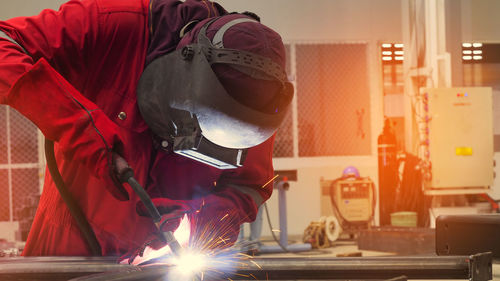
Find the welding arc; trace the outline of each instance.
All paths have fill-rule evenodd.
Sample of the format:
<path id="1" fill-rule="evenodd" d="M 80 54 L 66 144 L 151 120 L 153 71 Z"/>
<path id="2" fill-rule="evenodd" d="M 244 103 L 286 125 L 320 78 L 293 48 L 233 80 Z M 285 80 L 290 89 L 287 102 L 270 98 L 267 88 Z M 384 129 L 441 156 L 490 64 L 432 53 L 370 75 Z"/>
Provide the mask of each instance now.
<path id="1" fill-rule="evenodd" d="M 45 155 L 49 172 L 60 195 L 67 206 L 72 216 L 75 220 L 82 234 L 87 242 L 87 244 L 93 256 L 101 256 L 102 254 L 101 247 L 93 231 L 81 209 L 68 190 L 59 171 L 55 157 L 54 150 L 54 142 L 45 138 Z"/>

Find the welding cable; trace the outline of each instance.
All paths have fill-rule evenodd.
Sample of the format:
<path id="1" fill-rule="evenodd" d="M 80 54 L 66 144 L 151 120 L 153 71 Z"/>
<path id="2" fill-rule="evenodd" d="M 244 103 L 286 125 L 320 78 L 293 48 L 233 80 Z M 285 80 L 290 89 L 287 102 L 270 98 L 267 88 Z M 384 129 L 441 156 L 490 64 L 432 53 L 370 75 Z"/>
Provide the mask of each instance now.
<path id="1" fill-rule="evenodd" d="M 74 199 L 66 186 L 57 166 L 54 151 L 54 142 L 45 138 L 45 154 L 47 162 L 47 166 L 50 174 L 58 191 L 69 210 L 71 215 L 75 220 L 81 232 L 84 237 L 93 256 L 101 256 L 102 254 L 101 247 L 91 227 L 82 210 Z"/>
<path id="2" fill-rule="evenodd" d="M 271 231 L 272 236 L 275 241 L 280 247 L 284 252 L 289 253 L 291 252 L 287 249 L 287 248 L 282 245 L 275 235 L 273 231 L 273 227 L 272 226 L 268 209 L 267 204 L 268 203 L 264 203 L 265 211 L 266 211 L 266 215 L 269 227 Z"/>

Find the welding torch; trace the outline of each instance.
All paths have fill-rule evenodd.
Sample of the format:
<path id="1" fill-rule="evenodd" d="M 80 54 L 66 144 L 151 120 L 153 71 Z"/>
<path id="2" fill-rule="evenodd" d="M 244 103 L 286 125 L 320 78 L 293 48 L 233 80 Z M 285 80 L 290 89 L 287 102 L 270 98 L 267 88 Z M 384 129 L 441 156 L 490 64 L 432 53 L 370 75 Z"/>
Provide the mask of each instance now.
<path id="1" fill-rule="evenodd" d="M 165 232 L 161 230 L 161 216 L 158 210 L 152 201 L 150 197 L 141 185 L 137 181 L 134 177 L 134 173 L 124 158 L 115 153 L 113 155 L 113 159 L 115 166 L 115 171 L 117 174 L 119 180 L 123 183 L 127 182 L 130 186 L 139 197 L 142 202 L 146 208 L 154 223 L 160 236 L 164 241 L 170 248 L 174 255 L 178 256 L 182 253 L 182 248 L 177 240 L 173 235 L 172 231 L 165 231 Z"/>

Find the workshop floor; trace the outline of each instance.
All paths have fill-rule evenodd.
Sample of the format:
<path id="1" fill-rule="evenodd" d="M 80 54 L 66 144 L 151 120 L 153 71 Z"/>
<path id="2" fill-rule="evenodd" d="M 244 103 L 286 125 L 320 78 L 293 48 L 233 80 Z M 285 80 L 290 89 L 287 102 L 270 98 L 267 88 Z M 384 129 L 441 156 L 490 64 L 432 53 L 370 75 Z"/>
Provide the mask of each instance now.
<path id="1" fill-rule="evenodd" d="M 305 252 L 289 253 L 265 253 L 260 256 L 267 257 L 294 257 L 298 256 L 303 257 L 324 257 L 347 256 L 381 256 L 394 255 L 392 253 L 373 251 L 359 250 L 357 245 L 355 241 L 349 241 L 346 240 L 342 241 L 336 241 L 333 246 L 327 248 L 319 249 L 314 249 L 310 251 Z M 265 245 L 277 245 L 277 244 L 270 235 L 269 237 L 262 237 L 261 241 Z M 289 236 L 289 244 L 301 243 L 302 237 L 300 236 Z"/>
<path id="2" fill-rule="evenodd" d="M 357 245 L 355 241 L 336 241 L 332 247 L 325 248 L 321 249 L 314 249 L 310 251 L 303 252 L 289 253 L 263 253 L 259 255 L 269 257 L 294 257 L 298 256 L 303 257 L 324 257 L 347 256 L 381 256 L 394 255 L 391 253 L 359 250 Z M 264 245 L 278 245 L 271 237 L 263 237 L 262 240 Z M 296 240 L 296 243 L 301 243 L 301 237 L 290 237 L 290 241 L 289 244 L 293 244 Z"/>

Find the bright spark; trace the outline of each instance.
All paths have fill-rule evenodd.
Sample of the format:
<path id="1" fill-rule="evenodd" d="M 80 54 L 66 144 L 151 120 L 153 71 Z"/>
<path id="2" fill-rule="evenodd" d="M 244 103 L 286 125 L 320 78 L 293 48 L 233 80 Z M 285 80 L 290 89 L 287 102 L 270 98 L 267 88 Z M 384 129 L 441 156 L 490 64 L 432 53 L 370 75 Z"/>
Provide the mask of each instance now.
<path id="1" fill-rule="evenodd" d="M 171 248 L 167 245 L 156 250 L 148 246 L 144 249 L 144 253 L 142 257 L 137 255 L 131 264 L 137 265 L 141 264 L 150 260 L 169 255 L 171 254 Z M 178 228 L 174 232 L 174 236 L 183 248 L 189 244 L 190 234 L 190 222 L 188 216 L 186 215 L 182 218 Z M 128 260 L 120 262 L 123 263 L 128 263 Z"/>
<path id="2" fill-rule="evenodd" d="M 187 277 L 191 277 L 196 274 L 203 271 L 207 264 L 207 258 L 205 255 L 197 253 L 192 253 L 186 252 L 188 253 L 183 253 L 180 257 L 173 259 L 173 265 L 175 265 L 175 270 L 182 276 Z"/>
<path id="3" fill-rule="evenodd" d="M 262 270 L 262 267 L 254 261 L 250 259 L 249 261 L 253 263 L 255 265 L 260 269 Z"/>
<path id="4" fill-rule="evenodd" d="M 266 186 L 279 176 L 279 174 L 276 175 L 261 187 L 262 188 L 264 188 Z"/>
<path id="5" fill-rule="evenodd" d="M 163 264 L 170 267 L 167 280 L 191 281 L 192 280 L 231 280 L 228 276 L 236 273 L 237 268 L 243 268 L 247 265 L 241 261 L 251 259 L 252 257 L 238 252 L 238 248 L 229 248 L 234 244 L 235 229 L 235 225 L 239 225 L 235 219 L 239 217 L 229 212 L 220 213 L 214 216 L 205 216 L 204 211 L 205 203 L 199 209 L 193 216 L 184 216 L 178 228 L 174 233 L 174 235 L 183 248 L 180 256 L 173 255 L 169 247 L 166 246 L 158 250 L 154 250 L 150 247 L 146 247 L 143 257 L 137 257 L 132 264 L 139 265 L 153 261 L 157 264 Z M 245 275 L 248 279 L 252 276 Z"/>
<path id="6" fill-rule="evenodd" d="M 174 235 L 180 244 L 184 246 L 188 245 L 190 237 L 190 222 L 188 216 L 185 214 L 180 223 L 178 228 L 174 231 Z"/>
<path id="7" fill-rule="evenodd" d="M 223 216 L 220 220 L 221 221 L 225 219 L 229 214 L 227 214 Z"/>

